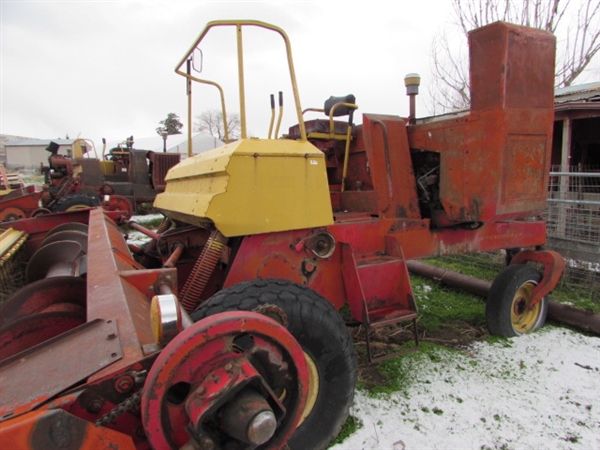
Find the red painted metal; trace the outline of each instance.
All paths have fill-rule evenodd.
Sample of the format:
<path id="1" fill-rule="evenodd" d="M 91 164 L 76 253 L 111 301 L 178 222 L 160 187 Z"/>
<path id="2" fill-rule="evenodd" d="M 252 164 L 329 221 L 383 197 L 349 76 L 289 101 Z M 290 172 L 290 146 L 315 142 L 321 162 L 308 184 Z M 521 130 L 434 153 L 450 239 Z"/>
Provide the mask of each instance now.
<path id="1" fill-rule="evenodd" d="M 544 210 L 546 205 L 553 121 L 554 36 L 540 30 L 527 29 L 504 23 L 497 23 L 470 32 L 471 111 L 464 116 L 442 120 L 424 121 L 408 128 L 410 147 L 417 150 L 434 152 L 440 155 L 440 194 L 445 220 L 449 223 L 501 220 L 536 216 Z"/>
<path id="2" fill-rule="evenodd" d="M 258 313 L 238 312 L 228 312 L 204 319 L 183 331 L 161 352 L 148 376 L 142 398 L 142 417 L 149 440 L 154 448 L 179 448 L 189 441 L 190 437 L 184 427 L 190 423 L 198 435 L 196 439 L 205 444 L 211 435 L 205 429 L 209 424 L 208 418 L 217 419 L 217 412 L 224 404 L 231 401 L 246 389 L 251 387 L 261 393 L 275 413 L 280 424 L 275 435 L 269 442 L 269 448 L 281 448 L 295 429 L 303 411 L 309 376 L 303 351 L 286 329 L 273 320 Z M 253 364 L 258 360 L 264 369 L 259 373 Z"/>
<path id="3" fill-rule="evenodd" d="M 227 238 L 219 232 L 215 230 L 209 237 L 200 254 L 184 286 L 181 291 L 181 305 L 189 312 L 194 311 L 200 302 L 201 296 L 217 264 L 221 258 L 223 249 L 227 242 Z M 177 246 L 181 245 L 178 242 Z"/>
<path id="4" fill-rule="evenodd" d="M 132 217 L 135 211 L 135 207 L 132 203 L 126 196 L 114 195 L 110 195 L 108 201 L 103 201 L 102 205 L 105 210 L 110 211 L 119 211 L 123 213 L 123 220 L 126 220 Z"/>
<path id="5" fill-rule="evenodd" d="M 154 240 L 156 240 L 159 238 L 159 234 L 141 225 L 134 221 L 129 221 L 127 224 L 129 227 L 144 234 L 149 237 L 150 237 Z"/>
<path id="6" fill-rule="evenodd" d="M 0 327 L 17 319 L 22 318 L 28 315 L 44 312 L 66 310 L 73 310 L 73 306 L 85 311 L 86 301 L 86 282 L 84 278 L 70 277 L 54 277 L 36 281 L 25 286 L 8 297 L 0 309 Z"/>
<path id="7" fill-rule="evenodd" d="M 35 186 L 30 186 L 22 188 L 16 189 L 5 195 L 0 198 L 0 222 L 7 221 L 12 221 L 30 217 L 32 217 L 33 213 L 39 209 L 39 203 L 43 193 L 40 191 L 36 191 Z"/>
<path id="8" fill-rule="evenodd" d="M 165 262 L 164 261 L 163 267 L 168 268 L 172 268 L 176 266 L 177 262 L 181 257 L 186 247 L 182 244 L 180 243 L 175 245 L 175 247 L 170 255 Z"/>
<path id="9" fill-rule="evenodd" d="M 73 442 L 93 443 L 104 436 L 113 447 L 131 448 L 132 443 L 139 449 L 150 448 L 140 420 L 125 409 L 106 421 L 101 417 L 117 410 L 117 406 L 135 395 L 159 395 L 167 392 L 163 384 L 147 382 L 143 394 L 140 390 L 148 370 L 152 374 L 181 363 L 180 378 L 211 394 L 204 398 L 196 389 L 182 407 L 185 421 L 175 414 L 174 435 L 185 443 L 189 438 L 184 428 L 190 414 L 199 428 L 204 427 L 202 418 L 212 415 L 231 400 L 256 397 L 256 392 L 263 398 L 253 410 L 266 414 L 271 411 L 278 427 L 269 443 L 275 448 L 282 447 L 296 427 L 303 410 L 309 375 L 303 350 L 283 326 L 261 314 L 242 312 L 214 316 L 190 327 L 162 352 L 160 361 L 151 369 L 160 350 L 151 340 L 149 306 L 151 297 L 157 293 L 177 292 L 177 275 L 175 269 L 146 270 L 134 261 L 123 238 L 122 232 L 102 209 L 86 210 L 88 241 L 88 265 L 93 268 L 85 281 L 73 278 L 49 278 L 34 283 L 48 284 L 46 293 L 58 291 L 60 282 L 73 287 L 73 293 L 60 300 L 53 295 L 39 295 L 39 290 L 27 287 L 6 305 L 12 317 L 23 315 L 22 319 L 9 321 L 0 338 L 0 378 L 9 381 L 0 385 L 0 435 L 22 443 L 27 435 L 32 445 L 43 446 L 49 437 L 47 428 L 41 435 L 34 429 L 49 420 L 49 410 L 58 410 L 63 423 L 52 422 L 57 434 L 79 433 L 84 438 Z M 51 226 L 40 227 L 30 219 L 19 224 L 35 233 L 38 243 L 79 231 L 72 225 L 65 223 L 54 232 Z M 270 431 L 250 414 L 246 418 L 256 434 L 247 439 L 259 439 Z M 86 298 L 87 322 L 82 307 L 78 315 L 69 311 L 70 305 L 80 306 L 80 293 Z M 36 377 L 33 385 L 21 383 L 24 372 Z M 232 435 L 240 436 L 230 420 L 224 430 L 218 430 L 224 437 L 229 426 Z M 220 390 L 215 387 L 215 375 L 223 382 Z M 62 393 L 78 384 L 78 389 L 66 396 Z M 231 408 L 223 417 L 233 417 Z M 76 323 L 71 324 L 67 319 L 75 316 Z M 56 225 L 56 218 L 51 218 L 51 225 Z M 265 374 L 264 367 L 272 367 Z"/>
<path id="10" fill-rule="evenodd" d="M 131 436 L 105 427 L 98 427 L 91 423 L 81 419 L 60 409 L 43 409 L 30 412 L 17 420 L 8 421 L 0 423 L 0 441 L 4 448 L 23 449 L 33 448 L 38 449 L 66 448 L 75 449 L 99 449 L 122 450 L 136 450 L 135 446 Z"/>
<path id="11" fill-rule="evenodd" d="M 305 284 L 325 297 L 339 310 L 350 298 L 354 290 L 344 284 L 349 281 L 342 268 L 342 255 L 339 249 L 341 244 L 349 245 L 358 259 L 373 255 L 386 255 L 399 260 L 456 253 L 464 253 L 516 247 L 526 247 L 540 245 L 545 242 L 545 224 L 542 220 L 530 221 L 492 222 L 473 230 L 460 228 L 444 229 L 432 229 L 427 221 L 408 221 L 396 219 L 383 220 L 366 215 L 360 216 L 340 213 L 336 215 L 336 224 L 325 228 L 335 239 L 337 249 L 329 258 L 318 258 L 299 243 L 312 234 L 317 234 L 325 229 L 309 231 L 301 230 L 244 237 L 233 261 L 225 283 L 225 287 L 256 278 L 282 278 Z M 305 270 L 307 260 L 312 264 L 313 270 L 309 272 Z M 352 312 L 357 319 L 362 317 L 362 310 Z M 351 307 L 360 303 L 349 302 Z"/>
<path id="12" fill-rule="evenodd" d="M 553 98 L 554 38 L 548 33 L 497 22 L 470 34 L 472 90 L 473 105 L 469 113 L 416 121 L 408 125 L 400 117 L 370 114 L 363 115 L 363 124 L 356 127 L 352 137 L 345 186 L 341 191 L 343 158 L 340 143 L 322 137 L 310 140 L 325 153 L 335 224 L 316 230 L 299 230 L 245 237 L 229 263 L 225 287 L 253 278 L 283 278 L 306 284 L 329 300 L 338 309 L 348 302 L 354 318 L 368 323 L 386 323 L 389 316 L 410 317 L 417 312 L 411 303 L 412 295 L 405 259 L 513 248 L 528 248 L 544 245 L 546 240 L 545 222 L 538 217 L 545 207 L 553 122 Z M 307 251 L 305 241 L 323 230 L 332 235 L 338 248 L 325 258 Z M 554 286 L 562 269 L 557 259 L 550 262 L 539 291 Z M 531 74 L 529 61 L 539 63 L 540 73 Z M 297 126 L 290 129 L 290 138 L 296 136 Z"/>
<path id="13" fill-rule="evenodd" d="M 536 305 L 548 294 L 550 293 L 557 284 L 565 266 L 565 262 L 561 255 L 554 251 L 541 251 L 525 250 L 516 254 L 511 260 L 511 264 L 523 264 L 529 262 L 537 262 L 543 264 L 544 267 L 543 278 L 533 290 L 529 298 L 528 309 L 532 309 Z"/>
<path id="14" fill-rule="evenodd" d="M 64 390 L 82 381 L 95 372 L 110 365 L 122 356 L 119 340 L 119 332 L 114 319 L 89 321 L 35 347 L 24 348 L 22 352 L 0 361 L 0 372 L 3 381 L 0 385 L 0 421 L 20 415 L 42 404 Z M 22 382 L 25 376 L 28 382 Z M 35 315 L 29 317 L 35 319 Z"/>
<path id="15" fill-rule="evenodd" d="M 100 208 L 90 212 L 88 253 L 87 264 L 95 270 L 90 270 L 87 276 L 88 289 L 87 294 L 87 320 L 115 317 L 119 327 L 124 357 L 107 371 L 112 372 L 144 358 L 144 345 L 153 344 L 153 340 L 150 325 L 150 300 L 159 281 L 176 283 L 177 276 L 174 269 L 144 270 L 133 258 L 123 238 L 122 232 L 117 225 L 106 217 Z M 103 377 L 108 372 L 102 371 L 91 378 L 93 379 Z"/>
<path id="16" fill-rule="evenodd" d="M 85 323 L 85 313 L 81 311 L 61 311 L 59 312 L 52 312 L 33 314 L 5 325 L 0 331 L 0 360 L 6 359 L 20 352 L 30 348 L 49 339 Z"/>
<path id="17" fill-rule="evenodd" d="M 364 142 L 366 155 L 370 164 L 370 173 L 377 196 L 377 209 L 381 218 L 421 219 L 420 215 L 415 180 L 406 133 L 406 123 L 400 117 L 366 114 L 363 116 Z"/>
<path id="18" fill-rule="evenodd" d="M 151 163 L 152 171 L 151 169 L 152 185 L 159 192 L 164 190 L 166 185 L 165 178 L 169 169 L 179 163 L 180 159 L 180 154 L 164 154 L 149 152 L 148 157 Z"/>

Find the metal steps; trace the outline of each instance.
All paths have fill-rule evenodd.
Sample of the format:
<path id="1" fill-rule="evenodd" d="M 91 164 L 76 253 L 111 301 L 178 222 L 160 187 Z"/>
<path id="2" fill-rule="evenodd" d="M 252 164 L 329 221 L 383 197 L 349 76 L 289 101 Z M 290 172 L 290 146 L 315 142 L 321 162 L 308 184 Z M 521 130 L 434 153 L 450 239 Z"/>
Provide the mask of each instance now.
<path id="1" fill-rule="evenodd" d="M 363 323 L 366 331 L 366 342 L 369 361 L 373 363 L 415 350 L 418 346 L 418 334 L 416 321 L 418 314 L 418 310 L 413 298 L 408 271 L 403 255 L 392 256 L 381 253 L 359 255 L 355 255 L 348 244 L 344 244 L 342 251 L 344 271 L 344 278 L 350 306 L 355 319 Z M 416 346 L 408 350 L 403 350 L 376 357 L 372 353 L 370 334 L 372 329 L 412 321 L 413 332 Z M 357 317 L 360 310 L 362 317 Z"/>

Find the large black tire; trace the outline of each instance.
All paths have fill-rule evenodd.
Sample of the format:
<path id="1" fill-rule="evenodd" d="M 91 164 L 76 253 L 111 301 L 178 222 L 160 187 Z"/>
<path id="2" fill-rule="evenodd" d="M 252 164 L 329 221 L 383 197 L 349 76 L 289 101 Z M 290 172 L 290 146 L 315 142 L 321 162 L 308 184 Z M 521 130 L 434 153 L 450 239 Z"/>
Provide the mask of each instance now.
<path id="1" fill-rule="evenodd" d="M 357 366 L 352 342 L 342 318 L 329 302 L 314 291 L 305 286 L 285 280 L 271 279 L 261 279 L 240 283 L 217 293 L 201 305 L 192 315 L 194 321 L 222 312 L 239 310 L 252 311 L 263 305 L 274 305 L 282 309 L 287 317 L 288 329 L 302 347 L 308 358 L 309 367 L 316 368 L 318 380 L 318 391 L 309 393 L 310 398 L 313 393 L 314 404 L 288 443 L 289 449 L 304 450 L 312 450 L 325 449 L 338 434 L 347 417 L 353 399 L 357 376 Z M 272 315 L 264 310 L 258 310 L 278 320 L 277 314 Z"/>
<path id="2" fill-rule="evenodd" d="M 548 307 L 548 298 L 544 297 L 533 310 L 528 311 L 526 307 L 532 291 L 542 279 L 542 274 L 533 267 L 520 264 L 516 264 L 507 267 L 496 277 L 490 289 L 486 304 L 486 318 L 488 329 L 492 335 L 507 337 L 517 336 L 531 332 L 541 327 L 545 323 Z"/>
<path id="3" fill-rule="evenodd" d="M 62 212 L 70 210 L 99 206 L 101 203 L 99 198 L 95 196 L 82 194 L 73 194 L 62 198 L 55 203 L 52 208 L 52 212 Z"/>

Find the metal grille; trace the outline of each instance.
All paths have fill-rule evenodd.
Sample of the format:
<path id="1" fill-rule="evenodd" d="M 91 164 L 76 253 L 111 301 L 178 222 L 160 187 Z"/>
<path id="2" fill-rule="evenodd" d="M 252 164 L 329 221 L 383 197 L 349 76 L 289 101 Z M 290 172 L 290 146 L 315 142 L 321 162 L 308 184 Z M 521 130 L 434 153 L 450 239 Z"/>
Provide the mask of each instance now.
<path id="1" fill-rule="evenodd" d="M 165 178 L 169 169 L 180 162 L 180 154 L 162 154 L 150 153 L 149 159 L 153 165 L 152 174 L 152 181 L 154 188 L 158 191 L 164 191 L 166 185 Z"/>

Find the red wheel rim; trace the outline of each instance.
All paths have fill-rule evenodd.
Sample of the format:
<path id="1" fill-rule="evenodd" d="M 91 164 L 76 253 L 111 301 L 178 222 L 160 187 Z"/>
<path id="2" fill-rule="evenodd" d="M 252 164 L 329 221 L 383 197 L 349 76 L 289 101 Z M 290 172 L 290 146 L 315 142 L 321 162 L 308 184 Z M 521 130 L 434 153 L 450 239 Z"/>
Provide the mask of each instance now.
<path id="1" fill-rule="evenodd" d="M 196 401 L 198 392 L 202 392 L 205 403 L 214 405 L 202 420 L 219 410 L 237 395 L 234 377 L 237 373 L 229 379 L 224 374 L 227 368 L 242 366 L 262 355 L 258 370 L 271 391 L 285 404 L 285 414 L 267 445 L 270 449 L 283 446 L 291 436 L 299 422 L 305 405 L 305 398 L 308 391 L 309 373 L 302 348 L 285 328 L 272 319 L 257 313 L 237 311 L 223 313 L 203 319 L 185 330 L 169 343 L 158 357 L 148 375 L 143 391 L 141 406 L 142 418 L 147 437 L 152 447 L 164 449 L 179 448 L 191 439 L 185 428 L 193 423 L 188 414 L 191 401 Z M 252 343 L 251 345 L 238 345 L 239 338 Z M 196 403 L 201 409 L 207 405 Z M 224 434 L 222 439 L 232 439 Z"/>

